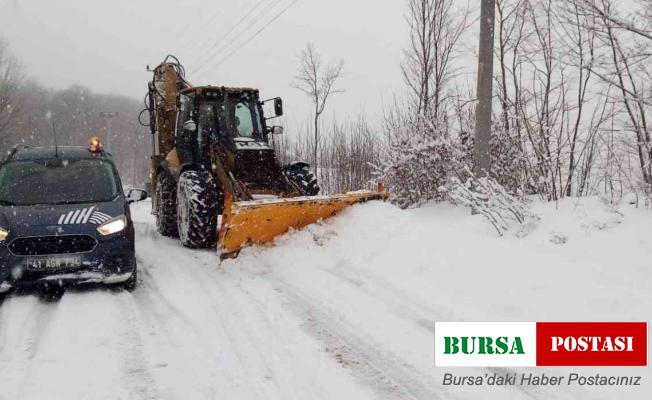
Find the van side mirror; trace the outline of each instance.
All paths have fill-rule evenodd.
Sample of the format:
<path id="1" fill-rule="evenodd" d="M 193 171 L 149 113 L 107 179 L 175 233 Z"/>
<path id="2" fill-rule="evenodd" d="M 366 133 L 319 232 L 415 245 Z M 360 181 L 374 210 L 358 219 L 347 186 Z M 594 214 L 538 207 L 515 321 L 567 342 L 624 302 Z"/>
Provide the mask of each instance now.
<path id="1" fill-rule="evenodd" d="M 185 122 L 184 121 L 183 128 L 184 132 L 194 133 L 197 129 L 197 125 L 193 120 L 189 120 Z"/>
<path id="2" fill-rule="evenodd" d="M 127 195 L 127 200 L 129 204 L 137 202 L 142 201 L 148 198 L 148 194 L 145 190 L 139 189 L 130 189 Z"/>
<path id="3" fill-rule="evenodd" d="M 283 103 L 282 98 L 278 97 L 274 99 L 274 108 L 276 117 L 279 117 L 283 115 Z"/>

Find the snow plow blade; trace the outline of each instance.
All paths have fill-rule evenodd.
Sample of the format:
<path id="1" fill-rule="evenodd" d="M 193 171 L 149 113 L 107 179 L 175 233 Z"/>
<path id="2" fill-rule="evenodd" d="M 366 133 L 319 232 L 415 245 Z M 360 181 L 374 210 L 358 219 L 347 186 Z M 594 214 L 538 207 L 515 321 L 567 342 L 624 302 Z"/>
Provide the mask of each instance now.
<path id="1" fill-rule="evenodd" d="M 225 204 L 220 231 L 218 248 L 222 253 L 222 257 L 234 257 L 242 247 L 255 244 L 264 244 L 272 241 L 275 237 L 283 234 L 292 229 L 300 229 L 308 225 L 331 217 L 352 204 L 375 200 L 385 200 L 388 196 L 383 190 L 377 192 L 371 191 L 360 191 L 328 196 L 300 197 L 269 200 L 259 200 L 239 202 L 232 202 L 228 193 L 225 199 Z"/>

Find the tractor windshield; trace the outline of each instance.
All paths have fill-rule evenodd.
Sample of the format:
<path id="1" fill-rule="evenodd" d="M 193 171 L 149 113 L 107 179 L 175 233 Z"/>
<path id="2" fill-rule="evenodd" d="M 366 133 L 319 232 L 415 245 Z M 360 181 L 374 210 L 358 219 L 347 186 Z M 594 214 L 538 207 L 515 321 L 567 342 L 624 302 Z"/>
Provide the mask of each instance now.
<path id="1" fill-rule="evenodd" d="M 260 140 L 264 138 L 264 127 L 260 105 L 256 100 L 250 98 L 247 93 L 236 95 L 230 95 L 226 101 L 210 100 L 201 102 L 196 110 L 198 129 L 198 139 L 200 143 L 210 140 L 210 138 L 223 137 L 239 138 L 253 140 Z M 183 131 L 182 123 L 191 119 L 191 107 L 184 108 L 183 100 L 179 118 L 179 131 Z"/>

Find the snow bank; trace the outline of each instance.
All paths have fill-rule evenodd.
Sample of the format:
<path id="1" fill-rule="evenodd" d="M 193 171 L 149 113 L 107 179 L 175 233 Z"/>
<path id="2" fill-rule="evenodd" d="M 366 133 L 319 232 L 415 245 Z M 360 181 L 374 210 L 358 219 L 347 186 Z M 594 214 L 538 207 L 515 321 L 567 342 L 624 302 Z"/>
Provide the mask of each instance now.
<path id="1" fill-rule="evenodd" d="M 266 268 L 295 290 L 300 290 L 309 302 L 356 332 L 358 337 L 413 368 L 415 375 L 423 377 L 422 387 L 442 379 L 432 365 L 432 327 L 435 320 L 458 321 L 648 321 L 652 313 L 652 264 L 652 212 L 624 205 L 618 210 L 610 208 L 595 198 L 566 200 L 558 203 L 535 202 L 533 209 L 541 218 L 535 229 L 524 239 L 512 235 L 498 238 L 491 225 L 479 215 L 473 216 L 467 210 L 447 204 L 430 204 L 418 209 L 406 211 L 378 202 L 353 207 L 332 220 L 279 238 L 274 247 L 246 249 L 239 258 L 227 264 L 229 268 Z M 580 394 L 588 397 L 611 398 L 621 390 L 624 398 L 635 398 L 652 393 L 652 375 L 646 369 L 613 369 L 619 373 L 646 374 L 643 388 L 603 389 Z M 559 397 L 559 390 L 546 395 Z M 569 398 L 577 397 L 579 392 L 571 392 Z M 495 393 L 503 397 L 505 390 Z"/>

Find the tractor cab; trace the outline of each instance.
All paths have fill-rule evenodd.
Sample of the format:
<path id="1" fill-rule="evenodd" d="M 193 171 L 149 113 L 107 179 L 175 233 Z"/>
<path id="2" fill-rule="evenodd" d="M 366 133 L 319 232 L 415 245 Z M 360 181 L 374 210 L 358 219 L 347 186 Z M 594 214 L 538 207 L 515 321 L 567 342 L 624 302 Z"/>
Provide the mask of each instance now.
<path id="1" fill-rule="evenodd" d="M 180 92 L 178 96 L 178 110 L 175 146 L 181 165 L 195 164 L 215 169 L 215 156 L 219 157 L 224 167 L 251 192 L 280 193 L 287 185 L 287 181 L 283 177 L 271 143 L 270 135 L 281 133 L 283 128 L 267 126 L 267 121 L 271 118 L 265 118 L 263 108 L 264 102 L 260 102 L 258 90 L 246 88 L 207 87 L 191 87 Z M 283 112 L 281 98 L 274 98 L 275 117 L 281 116 Z"/>
<path id="2" fill-rule="evenodd" d="M 267 120 L 283 115 L 282 99 L 278 98 L 271 99 L 274 103 L 275 116 L 270 118 L 264 118 L 263 106 L 266 102 L 260 102 L 258 90 L 246 88 L 208 87 L 192 87 L 179 92 L 178 101 L 177 134 L 186 130 L 197 134 L 199 138 L 208 138 L 226 141 L 247 142 L 266 142 L 269 134 L 279 132 L 267 126 Z"/>

